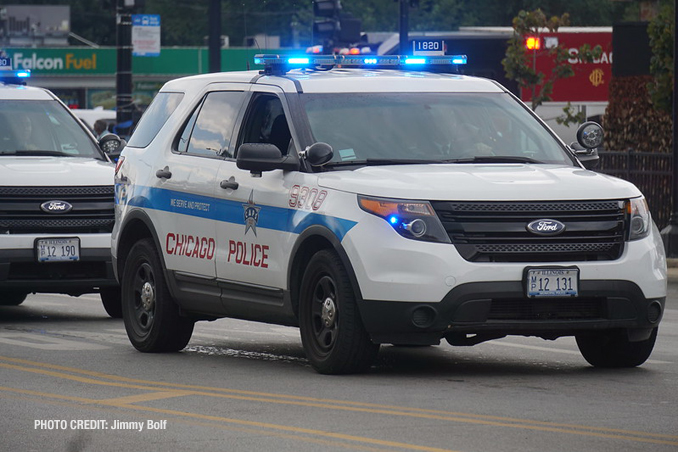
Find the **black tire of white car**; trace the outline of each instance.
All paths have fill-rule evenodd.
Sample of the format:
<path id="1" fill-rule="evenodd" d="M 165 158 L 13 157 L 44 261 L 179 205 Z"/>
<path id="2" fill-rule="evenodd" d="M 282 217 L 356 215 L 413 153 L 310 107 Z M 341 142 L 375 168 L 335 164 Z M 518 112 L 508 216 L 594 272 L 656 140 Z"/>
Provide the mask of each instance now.
<path id="1" fill-rule="evenodd" d="M 126 261 L 122 278 L 122 314 L 128 336 L 133 346 L 138 350 L 144 352 L 172 352 L 182 350 L 189 342 L 194 328 L 194 321 L 180 316 L 178 308 L 171 296 L 167 287 L 160 258 L 151 239 L 143 239 L 136 243 L 131 249 Z"/>
<path id="2" fill-rule="evenodd" d="M 321 250 L 313 256 L 307 266 L 302 280 L 300 294 L 299 319 L 302 343 L 307 357 L 314 369 L 322 374 L 347 374 L 367 371 L 379 351 L 379 345 L 372 343 L 362 323 L 356 302 L 356 298 L 346 270 L 337 254 L 331 250 Z"/>
<path id="3" fill-rule="evenodd" d="M 0 295 L 0 306 L 17 306 L 24 302 L 28 294 L 24 292 L 15 291 L 9 290 L 11 291 L 3 291 Z"/>
<path id="4" fill-rule="evenodd" d="M 636 342 L 629 342 L 626 330 L 617 330 L 609 332 L 602 332 L 582 334 L 576 336 L 576 341 L 582 355 L 588 363 L 595 367 L 610 368 L 636 367 L 644 363 L 649 357 L 652 352 L 657 336 L 658 328 L 654 328 L 649 338 L 645 340 Z"/>
<path id="5" fill-rule="evenodd" d="M 103 306 L 108 315 L 113 318 L 122 318 L 121 290 L 120 287 L 106 287 L 100 289 L 100 297 L 102 301 Z"/>

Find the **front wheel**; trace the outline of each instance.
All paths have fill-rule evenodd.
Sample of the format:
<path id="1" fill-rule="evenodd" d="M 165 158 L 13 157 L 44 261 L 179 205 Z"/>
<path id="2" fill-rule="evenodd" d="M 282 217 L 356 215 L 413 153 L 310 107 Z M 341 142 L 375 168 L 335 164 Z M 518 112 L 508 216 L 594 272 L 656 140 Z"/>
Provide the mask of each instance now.
<path id="1" fill-rule="evenodd" d="M 376 356 L 380 345 L 372 343 L 362 323 L 356 302 L 355 295 L 346 270 L 337 254 L 330 250 L 323 250 L 314 255 L 306 268 L 302 281 L 300 293 L 299 319 L 302 344 L 308 359 L 315 370 L 323 374 L 344 374 L 366 371 Z"/>
<path id="2" fill-rule="evenodd" d="M 171 352 L 183 349 L 188 343 L 193 331 L 194 321 L 180 316 L 178 308 L 171 296 L 167 287 L 160 258 L 152 240 L 145 239 L 134 244 L 126 261 L 122 278 L 122 314 L 128 336 L 133 346 L 138 350 L 144 352 Z"/>
<path id="3" fill-rule="evenodd" d="M 588 363 L 595 367 L 613 368 L 634 367 L 641 365 L 648 359 L 653 349 L 657 336 L 658 328 L 654 328 L 649 338 L 642 341 L 633 342 L 629 341 L 627 331 L 623 329 L 606 332 L 587 333 L 576 336 L 576 341 L 580 351 Z"/>

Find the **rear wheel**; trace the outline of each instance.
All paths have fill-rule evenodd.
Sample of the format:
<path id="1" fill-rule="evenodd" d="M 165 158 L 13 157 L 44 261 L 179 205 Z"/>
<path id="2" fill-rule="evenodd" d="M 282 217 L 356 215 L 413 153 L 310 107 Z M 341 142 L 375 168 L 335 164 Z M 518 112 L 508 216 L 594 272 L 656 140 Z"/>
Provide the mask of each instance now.
<path id="1" fill-rule="evenodd" d="M 302 343 L 308 359 L 316 371 L 325 374 L 342 374 L 360 372 L 367 370 L 376 356 L 380 345 L 372 343 L 361 321 L 353 289 L 346 270 L 336 252 L 324 250 L 315 254 L 310 261 L 303 276 L 300 293 L 299 319 Z"/>
<path id="2" fill-rule="evenodd" d="M 0 305 L 5 306 L 17 306 L 24 302 L 28 294 L 26 292 L 11 290 L 7 291 L 3 291 L 0 294 Z"/>
<path id="3" fill-rule="evenodd" d="M 629 341 L 627 330 L 617 330 L 606 332 L 601 332 L 582 334 L 576 336 L 576 341 L 582 355 L 592 366 L 597 367 L 611 368 L 634 367 L 641 365 L 648 359 L 653 349 L 657 336 L 658 328 L 654 328 L 649 338 L 643 341 L 633 342 Z"/>
<path id="4" fill-rule="evenodd" d="M 122 318 L 121 290 L 120 287 L 107 287 L 100 289 L 100 297 L 102 301 L 103 306 L 108 315 L 113 318 Z"/>
<path id="5" fill-rule="evenodd" d="M 169 352 L 181 350 L 187 345 L 191 337 L 194 325 L 193 321 L 179 315 L 179 309 L 171 296 L 167 287 L 160 258 L 151 239 L 145 239 L 136 243 L 132 248 L 125 264 L 122 279 L 122 314 L 128 337 L 135 348 L 143 352 Z"/>

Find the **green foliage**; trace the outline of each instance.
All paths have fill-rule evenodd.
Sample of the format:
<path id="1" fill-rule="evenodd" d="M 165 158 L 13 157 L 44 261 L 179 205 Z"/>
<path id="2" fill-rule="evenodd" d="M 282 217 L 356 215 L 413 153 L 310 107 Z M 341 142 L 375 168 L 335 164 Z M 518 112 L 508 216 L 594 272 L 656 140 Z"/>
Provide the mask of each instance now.
<path id="1" fill-rule="evenodd" d="M 525 45 L 526 38 L 531 36 L 536 37 L 545 32 L 557 32 L 560 27 L 569 25 L 569 13 L 564 13 L 561 17 L 553 16 L 549 18 L 539 9 L 529 12 L 522 10 L 513 20 L 514 33 L 507 48 L 506 57 L 501 61 L 508 78 L 516 81 L 520 87 L 531 91 L 531 103 L 533 111 L 545 101 L 550 101 L 553 90 L 553 85 L 556 80 L 574 76 L 574 70 L 568 60 L 570 56 L 568 49 L 559 44 L 550 48 L 537 50 L 528 50 Z M 588 44 L 579 48 L 579 58 L 584 62 L 590 62 L 602 55 L 602 49 L 599 45 L 592 49 Z M 550 75 L 536 70 L 536 60 L 538 53 L 542 55 L 547 55 L 553 61 L 554 65 Z M 571 115 L 567 116 L 567 112 L 563 123 L 569 123 L 576 118 Z"/>
<path id="2" fill-rule="evenodd" d="M 674 6 L 671 4 L 665 6 L 661 9 L 660 13 L 648 26 L 648 32 L 652 54 L 650 65 L 650 72 L 654 78 L 648 85 L 648 90 L 652 103 L 656 109 L 666 112 L 671 113 L 672 109 L 673 82 L 674 72 L 673 53 L 674 55 Z"/>

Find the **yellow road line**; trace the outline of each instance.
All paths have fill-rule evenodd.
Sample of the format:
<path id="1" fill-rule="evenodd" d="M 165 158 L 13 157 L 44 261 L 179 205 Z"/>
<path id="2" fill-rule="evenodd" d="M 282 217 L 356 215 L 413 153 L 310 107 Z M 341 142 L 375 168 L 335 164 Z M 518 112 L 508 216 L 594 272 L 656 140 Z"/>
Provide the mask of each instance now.
<path id="1" fill-rule="evenodd" d="M 163 391 L 161 392 L 152 392 L 143 394 L 107 399 L 99 400 L 98 403 L 116 405 L 125 405 L 137 403 L 164 399 L 194 394 L 190 391 Z"/>
<path id="2" fill-rule="evenodd" d="M 289 426 L 253 421 L 242 420 L 238 419 L 158 408 L 139 406 L 130 404 L 106 403 L 100 400 L 81 398 L 30 390 L 18 389 L 0 386 L 0 391 L 10 392 L 34 396 L 42 398 L 53 398 L 71 401 L 79 401 L 92 405 L 113 406 L 138 411 L 169 415 L 232 424 L 241 426 L 261 428 L 271 430 L 324 437 L 379 446 L 427 452 L 454 452 L 447 449 L 443 449 L 364 437 L 313 429 Z"/>
<path id="3" fill-rule="evenodd" d="M 179 388 L 169 393 L 179 392 L 183 395 L 197 395 L 269 403 L 301 406 L 376 414 L 429 419 L 541 431 L 607 438 L 622 439 L 638 442 L 645 442 L 659 444 L 678 445 L 678 436 L 608 428 L 600 428 L 583 425 L 564 424 L 494 416 L 479 415 L 373 404 L 357 402 L 351 402 L 274 394 L 179 384 L 174 384 L 129 378 L 55 365 L 14 358 L 8 358 L 0 356 L 0 360 L 4 360 L 31 365 L 40 368 L 32 369 L 0 362 L 0 367 L 12 368 L 17 370 L 43 374 L 92 384 L 158 391 L 156 386 Z M 41 369 L 40 367 L 64 370 L 71 372 L 121 382 L 103 381 Z"/>

